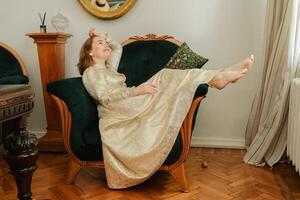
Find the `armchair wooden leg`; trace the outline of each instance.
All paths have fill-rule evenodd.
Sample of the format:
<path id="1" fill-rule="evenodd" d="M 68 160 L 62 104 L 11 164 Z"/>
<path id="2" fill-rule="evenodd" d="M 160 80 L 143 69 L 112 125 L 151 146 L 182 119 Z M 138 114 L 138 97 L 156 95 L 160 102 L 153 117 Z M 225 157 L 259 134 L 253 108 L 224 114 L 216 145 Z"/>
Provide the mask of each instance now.
<path id="1" fill-rule="evenodd" d="M 78 173 L 81 168 L 81 166 L 77 163 L 71 160 L 70 161 L 70 165 L 68 173 L 68 175 L 66 183 L 68 184 L 72 184 L 74 181 Z"/>
<path id="2" fill-rule="evenodd" d="M 175 178 L 176 182 L 178 183 L 180 187 L 182 192 L 189 192 L 188 183 L 185 172 L 184 164 L 182 162 L 182 164 L 178 166 L 178 167 L 174 169 L 169 171 L 171 175 Z"/>

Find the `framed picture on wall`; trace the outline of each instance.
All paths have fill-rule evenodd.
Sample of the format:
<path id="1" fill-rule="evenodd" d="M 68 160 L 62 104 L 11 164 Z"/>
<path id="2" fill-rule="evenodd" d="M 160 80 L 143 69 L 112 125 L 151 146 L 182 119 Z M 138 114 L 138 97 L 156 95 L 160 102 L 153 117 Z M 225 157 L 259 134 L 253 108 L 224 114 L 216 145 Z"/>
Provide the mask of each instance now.
<path id="1" fill-rule="evenodd" d="M 104 19 L 112 19 L 119 18 L 130 10 L 136 2 L 138 0 L 78 0 L 85 10 L 86 10 L 91 14 L 99 18 Z"/>

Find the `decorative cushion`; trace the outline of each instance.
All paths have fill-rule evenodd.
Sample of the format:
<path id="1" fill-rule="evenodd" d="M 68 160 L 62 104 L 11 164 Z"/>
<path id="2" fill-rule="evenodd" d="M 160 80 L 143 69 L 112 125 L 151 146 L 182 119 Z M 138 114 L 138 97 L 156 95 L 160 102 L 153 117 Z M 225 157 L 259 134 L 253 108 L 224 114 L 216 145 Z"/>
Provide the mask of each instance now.
<path id="1" fill-rule="evenodd" d="M 178 69 L 184 69 L 201 68 L 208 60 L 208 59 L 203 57 L 191 50 L 189 46 L 184 42 L 177 50 L 174 55 L 170 58 L 169 62 L 166 64 L 165 68 Z"/>

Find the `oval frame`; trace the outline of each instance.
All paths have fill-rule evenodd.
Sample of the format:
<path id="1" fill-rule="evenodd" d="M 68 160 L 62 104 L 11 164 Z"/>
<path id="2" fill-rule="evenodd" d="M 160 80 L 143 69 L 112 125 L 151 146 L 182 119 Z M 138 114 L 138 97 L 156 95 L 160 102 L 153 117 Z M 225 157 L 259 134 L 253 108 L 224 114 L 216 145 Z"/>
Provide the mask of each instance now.
<path id="1" fill-rule="evenodd" d="M 103 19 L 115 19 L 120 17 L 127 13 L 133 6 L 136 2 L 138 0 L 126 0 L 126 2 L 121 6 L 115 10 L 111 11 L 101 11 L 96 9 L 90 2 L 90 0 L 78 0 L 83 8 L 91 14 L 95 16 L 96 17 Z"/>

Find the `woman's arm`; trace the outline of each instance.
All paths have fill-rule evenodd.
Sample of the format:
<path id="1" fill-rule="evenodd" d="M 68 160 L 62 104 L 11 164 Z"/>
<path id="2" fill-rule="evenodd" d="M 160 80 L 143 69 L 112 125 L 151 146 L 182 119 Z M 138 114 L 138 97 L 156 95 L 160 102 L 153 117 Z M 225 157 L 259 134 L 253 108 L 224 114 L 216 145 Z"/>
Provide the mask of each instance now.
<path id="1" fill-rule="evenodd" d="M 105 106 L 109 105 L 110 103 L 118 101 L 123 99 L 127 99 L 127 98 L 136 96 L 135 91 L 135 86 L 131 87 L 124 87 L 124 90 L 123 87 L 121 91 L 109 93 L 109 92 L 105 94 L 101 94 L 102 92 L 98 90 L 98 94 L 96 94 L 100 96 L 100 103 Z"/>
<path id="2" fill-rule="evenodd" d="M 122 87 L 121 91 L 108 93 L 106 95 L 102 95 L 101 101 L 103 105 L 107 105 L 111 102 L 114 102 L 119 100 L 124 99 L 131 97 L 142 95 L 149 94 L 153 95 L 154 94 L 158 91 L 155 85 L 148 83 L 143 83 L 136 87 L 135 86 L 129 87 Z"/>
<path id="3" fill-rule="evenodd" d="M 89 68 L 91 69 L 86 69 L 82 77 L 82 80 L 85 87 L 89 93 L 95 100 L 101 104 L 101 105 L 106 106 L 113 102 L 135 96 L 137 95 L 135 91 L 135 87 L 123 87 L 119 85 L 115 87 L 109 82 L 107 76 L 109 76 L 105 73 L 105 69 L 99 69 L 101 70 Z"/>
<path id="4" fill-rule="evenodd" d="M 105 38 L 105 40 L 108 44 L 112 50 L 110 55 L 107 61 L 115 70 L 117 70 L 122 54 L 122 45 L 118 42 L 114 40 L 108 35 L 106 33 Z"/>
<path id="5" fill-rule="evenodd" d="M 89 94 L 98 102 L 103 106 L 107 106 L 111 103 L 120 100 L 140 95 L 150 94 L 153 95 L 158 91 L 155 85 L 148 83 L 143 83 L 136 87 L 135 86 L 131 87 L 125 87 L 120 85 L 119 84 L 117 88 L 113 86 L 111 82 L 108 81 L 108 76 L 105 72 L 105 69 L 97 69 L 89 68 L 85 70 L 82 79 L 83 83 Z"/>

